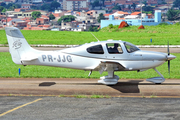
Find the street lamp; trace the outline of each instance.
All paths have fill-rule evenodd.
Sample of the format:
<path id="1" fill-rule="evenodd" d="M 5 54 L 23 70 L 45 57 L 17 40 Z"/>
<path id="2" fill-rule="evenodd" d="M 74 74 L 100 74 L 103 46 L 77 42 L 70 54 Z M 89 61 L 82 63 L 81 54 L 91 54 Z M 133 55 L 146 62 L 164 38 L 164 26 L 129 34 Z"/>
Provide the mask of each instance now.
<path id="1" fill-rule="evenodd" d="M 146 5 L 142 4 L 142 1 L 140 1 L 140 5 L 137 6 L 140 7 L 141 7 L 141 26 L 142 24 L 142 7 Z"/>

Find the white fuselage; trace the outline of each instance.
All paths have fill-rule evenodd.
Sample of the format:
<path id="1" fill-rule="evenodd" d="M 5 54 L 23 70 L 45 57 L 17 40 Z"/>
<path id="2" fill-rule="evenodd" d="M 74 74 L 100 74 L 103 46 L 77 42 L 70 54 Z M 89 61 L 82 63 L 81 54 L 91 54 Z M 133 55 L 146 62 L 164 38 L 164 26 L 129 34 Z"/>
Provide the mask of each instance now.
<path id="1" fill-rule="evenodd" d="M 60 67 L 76 69 L 88 70 L 92 70 L 96 68 L 102 61 L 117 62 L 124 66 L 126 68 L 122 71 L 144 70 L 152 68 L 153 68 L 162 64 L 166 61 L 166 54 L 161 53 L 157 52 L 142 51 L 140 50 L 130 53 L 127 52 L 125 48 L 122 47 L 123 51 L 123 54 L 109 54 L 105 47 L 104 50 L 104 54 L 88 54 L 86 51 L 86 46 L 84 46 L 84 50 L 82 45 L 80 47 L 64 49 L 65 50 L 53 51 L 41 51 L 35 50 L 37 51 L 29 54 L 35 54 L 33 55 L 38 56 L 38 59 L 31 61 L 23 61 L 24 66 L 25 65 L 38 65 L 49 66 Z M 84 53 L 79 52 L 82 48 L 84 52 Z"/>

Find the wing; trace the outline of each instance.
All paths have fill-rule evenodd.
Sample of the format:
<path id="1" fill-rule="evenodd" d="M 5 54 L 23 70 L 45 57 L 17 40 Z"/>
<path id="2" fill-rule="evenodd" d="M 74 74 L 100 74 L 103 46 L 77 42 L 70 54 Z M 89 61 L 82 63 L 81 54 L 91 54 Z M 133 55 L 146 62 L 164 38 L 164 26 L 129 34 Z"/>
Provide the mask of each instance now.
<path id="1" fill-rule="evenodd" d="M 125 70 L 125 66 L 124 66 L 117 62 L 105 61 L 101 61 L 101 63 L 93 70 L 96 70 L 100 72 L 101 75 L 103 72 L 104 71 L 121 71 Z"/>

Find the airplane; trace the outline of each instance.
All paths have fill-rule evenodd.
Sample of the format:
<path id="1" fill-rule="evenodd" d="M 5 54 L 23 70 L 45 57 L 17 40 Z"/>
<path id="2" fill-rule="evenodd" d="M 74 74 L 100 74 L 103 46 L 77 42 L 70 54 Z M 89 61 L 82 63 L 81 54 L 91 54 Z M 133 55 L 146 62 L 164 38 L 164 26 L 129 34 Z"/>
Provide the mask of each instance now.
<path id="1" fill-rule="evenodd" d="M 77 69 L 88 71 L 90 71 L 89 76 L 91 75 L 92 71 L 99 71 L 100 75 L 105 71 L 109 72 L 107 76 L 100 77 L 100 81 L 99 79 L 98 82 L 106 85 L 114 85 L 118 83 L 119 77 L 120 76 L 114 75 L 114 71 L 134 71 L 141 72 L 150 69 L 154 69 L 161 77 L 155 77 L 146 79 L 147 81 L 152 82 L 156 84 L 160 84 L 166 80 L 163 76 L 156 68 L 161 65 L 168 60 L 168 69 L 170 73 L 170 61 L 177 57 L 173 55 L 170 55 L 169 48 L 169 42 L 168 45 L 168 54 L 159 52 L 145 51 L 141 50 L 137 47 L 129 42 L 118 40 L 114 40 L 100 41 L 88 43 L 78 46 L 61 50 L 51 51 L 43 51 L 37 50 L 31 47 L 26 40 L 23 35 L 18 28 L 14 27 L 5 27 L 6 34 L 9 46 L 9 49 L 13 62 L 17 64 L 26 66 L 27 65 L 35 65 L 48 66 L 68 68 Z"/>

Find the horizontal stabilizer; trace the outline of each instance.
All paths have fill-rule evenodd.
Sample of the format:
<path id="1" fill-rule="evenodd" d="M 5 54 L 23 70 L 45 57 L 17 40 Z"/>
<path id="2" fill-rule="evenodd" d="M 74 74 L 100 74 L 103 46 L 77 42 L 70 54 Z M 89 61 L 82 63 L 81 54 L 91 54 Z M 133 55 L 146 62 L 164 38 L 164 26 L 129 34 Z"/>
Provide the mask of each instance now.
<path id="1" fill-rule="evenodd" d="M 33 57 L 23 57 L 22 56 L 21 61 L 31 61 L 39 58 L 35 56 Z"/>

